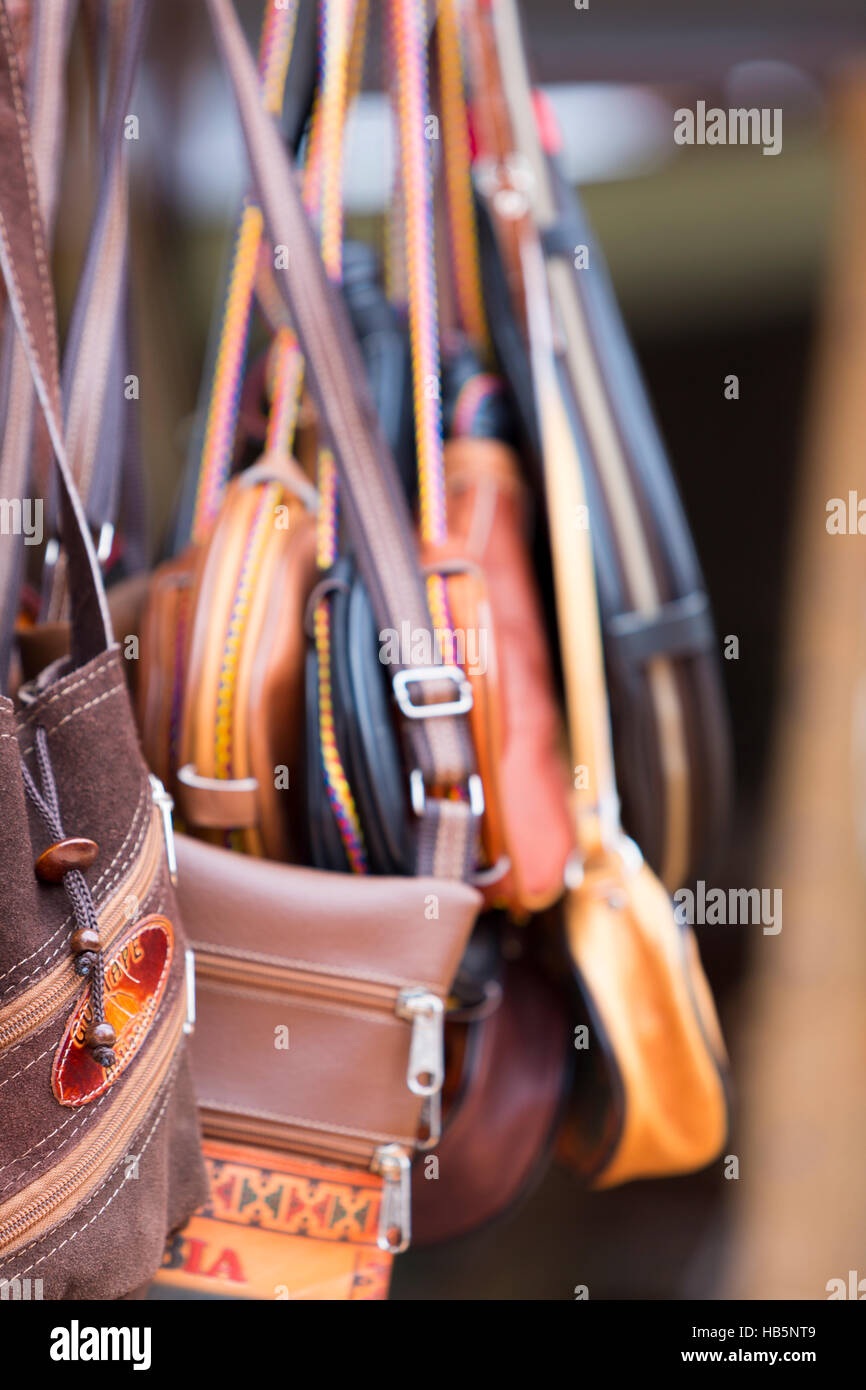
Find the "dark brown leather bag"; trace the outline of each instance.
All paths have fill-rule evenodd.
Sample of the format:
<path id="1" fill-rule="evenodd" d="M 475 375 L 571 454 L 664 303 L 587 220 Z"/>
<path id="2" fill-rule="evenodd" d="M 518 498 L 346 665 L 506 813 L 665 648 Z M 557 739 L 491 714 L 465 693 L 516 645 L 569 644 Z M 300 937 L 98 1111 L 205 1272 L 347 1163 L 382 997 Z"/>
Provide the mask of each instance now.
<path id="1" fill-rule="evenodd" d="M 0 1280 L 40 1280 L 46 1298 L 118 1298 L 145 1283 L 158 1265 L 166 1234 L 184 1222 L 203 1194 L 203 1174 L 184 1040 L 188 1010 L 186 943 L 177 913 L 155 789 L 142 760 L 92 543 L 65 455 L 53 301 L 33 180 L 29 137 L 6 8 L 0 2 L 0 260 L 9 300 L 49 429 L 57 463 L 63 532 L 72 598 L 72 657 L 48 668 L 13 701 L 0 697 L 0 858 L 3 864 L 0 948 L 0 1072 L 3 1124 L 0 1128 Z"/>

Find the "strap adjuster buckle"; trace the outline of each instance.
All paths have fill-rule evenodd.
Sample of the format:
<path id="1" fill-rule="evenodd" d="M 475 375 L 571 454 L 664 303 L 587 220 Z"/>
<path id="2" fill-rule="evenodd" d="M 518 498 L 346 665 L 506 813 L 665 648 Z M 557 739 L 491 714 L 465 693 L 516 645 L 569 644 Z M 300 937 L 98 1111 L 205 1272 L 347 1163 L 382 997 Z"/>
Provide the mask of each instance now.
<path id="1" fill-rule="evenodd" d="M 467 714 L 473 707 L 473 697 L 471 683 L 459 665 L 442 665 L 410 667 L 396 672 L 392 679 L 392 687 L 400 711 L 406 718 L 415 719 L 437 718 Z M 410 689 L 411 685 L 428 683 L 436 681 L 452 681 L 458 692 L 456 698 L 439 703 L 427 704 L 415 704 Z"/>
<path id="2" fill-rule="evenodd" d="M 471 773 L 467 780 L 466 785 L 469 798 L 470 811 L 474 818 L 479 820 L 483 817 L 485 809 L 485 800 L 482 779 L 478 773 Z M 426 792 L 422 770 L 416 767 L 410 772 L 410 798 L 413 811 L 419 819 L 424 815 L 426 808 Z"/>

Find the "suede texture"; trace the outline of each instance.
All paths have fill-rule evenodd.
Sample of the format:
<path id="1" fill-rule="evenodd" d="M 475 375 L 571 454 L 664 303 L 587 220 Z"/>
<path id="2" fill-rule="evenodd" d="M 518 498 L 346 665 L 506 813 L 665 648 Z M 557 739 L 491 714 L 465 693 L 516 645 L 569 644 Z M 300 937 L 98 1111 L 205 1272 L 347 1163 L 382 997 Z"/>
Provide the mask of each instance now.
<path id="1" fill-rule="evenodd" d="M 17 707 L 0 698 L 0 1047 L 0 1234 L 19 1193 L 37 1180 L 47 1193 L 79 1146 L 99 1138 L 123 1103 L 128 1103 L 148 1066 L 161 1027 L 181 1002 L 186 944 L 160 838 L 156 845 L 150 785 L 135 731 L 121 657 L 114 647 L 83 666 L 59 677 L 27 704 Z M 22 756 L 39 782 L 32 751 L 35 726 L 45 729 L 66 834 L 90 837 L 99 844 L 99 855 L 86 875 L 98 914 L 108 902 L 121 900 L 129 874 L 152 865 L 130 911 L 130 924 L 155 911 L 168 917 L 174 929 L 174 955 L 165 989 L 140 1049 L 105 1093 L 77 1108 L 63 1107 L 50 1086 L 52 1063 L 75 1005 L 90 986 L 74 977 L 74 998 L 65 997 L 33 1031 L 2 1044 L 2 1028 L 20 1002 L 40 998 L 40 984 L 69 969 L 69 938 L 75 926 L 65 889 L 37 881 L 32 865 L 50 838 L 25 796 L 21 774 Z M 0 1278 L 41 1277 L 46 1299 L 110 1299 L 123 1297 L 146 1282 L 160 1265 L 167 1234 L 181 1226 L 207 1193 L 185 1042 L 180 1041 L 146 1112 L 124 1137 L 124 1156 L 94 1182 L 84 1174 L 55 1224 L 39 1227 L 33 1239 L 0 1245 Z M 137 1176 L 130 1175 L 129 1155 L 138 1158 Z"/>

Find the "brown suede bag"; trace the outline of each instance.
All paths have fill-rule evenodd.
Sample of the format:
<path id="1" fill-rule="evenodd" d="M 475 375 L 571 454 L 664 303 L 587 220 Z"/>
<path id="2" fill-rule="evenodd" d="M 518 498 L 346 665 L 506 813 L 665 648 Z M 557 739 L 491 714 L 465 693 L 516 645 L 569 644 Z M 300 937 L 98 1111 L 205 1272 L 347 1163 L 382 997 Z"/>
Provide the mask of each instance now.
<path id="1" fill-rule="evenodd" d="M 111 1299 L 124 1296 L 148 1280 L 159 1264 L 166 1235 L 184 1222 L 204 1194 L 204 1178 L 184 1040 L 188 1015 L 187 956 L 167 859 L 159 794 L 142 760 L 92 543 L 65 456 L 54 306 L 37 203 L 25 109 L 5 5 L 0 1 L 0 259 L 10 307 L 27 356 L 56 457 L 72 610 L 72 652 L 20 691 L 17 704 L 0 696 L 0 1102 L 0 1279 L 15 1292 L 29 1279 L 43 1298 Z"/>

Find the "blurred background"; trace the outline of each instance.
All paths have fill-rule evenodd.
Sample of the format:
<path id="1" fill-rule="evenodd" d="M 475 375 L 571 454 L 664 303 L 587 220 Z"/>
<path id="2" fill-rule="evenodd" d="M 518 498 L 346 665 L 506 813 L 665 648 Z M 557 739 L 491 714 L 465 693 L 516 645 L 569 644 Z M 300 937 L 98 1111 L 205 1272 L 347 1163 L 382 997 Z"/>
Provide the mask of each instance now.
<path id="1" fill-rule="evenodd" d="M 866 1268 L 864 1021 L 863 752 L 866 748 L 863 537 L 827 535 L 826 501 L 866 484 L 866 12 L 860 0 L 595 0 L 583 11 L 566 0 L 533 0 L 523 5 L 535 78 L 546 87 L 563 129 L 565 170 L 580 190 L 610 267 L 692 524 L 721 636 L 739 637 L 739 658 L 724 663 L 734 731 L 739 785 L 730 838 L 721 848 L 712 883 L 783 888 L 784 928 L 774 937 L 750 927 L 698 927 L 701 950 L 719 1002 L 732 1057 L 734 1121 L 725 1154 L 738 1158 L 738 1177 L 724 1160 L 699 1175 L 592 1195 L 558 1164 L 518 1211 L 456 1247 L 411 1252 L 396 1263 L 394 1298 L 570 1298 L 580 1283 L 596 1298 L 825 1298 L 827 1280 Z M 142 135 L 134 153 L 133 266 L 155 552 L 175 498 L 205 360 L 212 309 L 245 176 L 240 137 L 203 6 L 155 0 L 138 100 Z M 358 105 L 347 155 L 348 230 L 370 228 L 386 195 L 390 141 L 385 103 L 371 88 Z M 673 111 L 701 100 L 709 105 L 783 108 L 783 149 L 773 158 L 753 146 L 676 146 Z M 82 175 L 73 157 L 67 163 L 62 246 L 71 285 L 85 235 L 83 200 L 68 196 Z M 253 34 L 261 6 L 245 0 L 237 6 Z M 723 395 L 727 375 L 739 377 L 739 400 Z"/>

